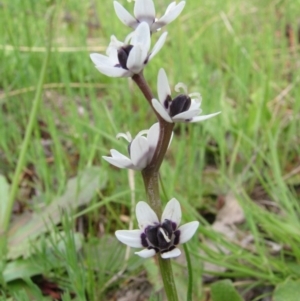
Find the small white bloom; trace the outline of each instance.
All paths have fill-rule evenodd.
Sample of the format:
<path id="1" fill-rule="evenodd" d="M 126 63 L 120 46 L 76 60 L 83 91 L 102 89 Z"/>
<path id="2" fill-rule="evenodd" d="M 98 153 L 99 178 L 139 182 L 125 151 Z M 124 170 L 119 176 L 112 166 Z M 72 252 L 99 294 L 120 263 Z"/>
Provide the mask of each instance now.
<path id="1" fill-rule="evenodd" d="M 151 43 L 151 39 L 148 26 L 146 22 L 141 22 L 134 32 L 128 35 L 124 43 L 118 40 L 112 35 L 111 40 L 106 52 L 107 56 L 95 53 L 90 54 L 91 59 L 99 71 L 105 75 L 112 77 L 131 77 L 132 75 L 140 73 L 144 67 L 159 51 L 165 43 L 167 32 L 162 34 L 153 48 L 151 52 L 149 52 Z"/>
<path id="2" fill-rule="evenodd" d="M 200 107 L 201 105 L 201 97 L 200 93 L 194 93 L 188 94 L 186 85 L 182 83 L 178 83 L 175 87 L 175 92 L 180 92 L 180 88 L 184 89 L 184 94 L 179 95 L 173 99 L 171 97 L 171 92 L 167 76 L 164 69 L 160 69 L 158 75 L 157 86 L 159 102 L 157 99 L 152 99 L 152 104 L 154 108 L 159 114 L 163 119 L 170 123 L 179 122 L 197 122 L 205 120 L 215 116 L 221 112 L 214 113 L 212 114 L 199 116 L 202 111 Z"/>
<path id="3" fill-rule="evenodd" d="M 119 230 L 115 232 L 116 237 L 123 243 L 134 248 L 140 248 L 144 247 L 146 249 L 134 253 L 141 257 L 146 258 L 153 256 L 157 253 L 160 253 L 162 258 L 170 258 L 179 256 L 182 252 L 175 246 L 189 241 L 196 231 L 199 225 L 198 221 L 189 222 L 179 227 L 181 220 L 181 210 L 179 202 L 173 197 L 167 204 L 164 210 L 160 222 L 156 214 L 146 202 L 140 201 L 136 206 L 136 215 L 140 229 L 136 230 Z"/>
<path id="4" fill-rule="evenodd" d="M 103 156 L 103 160 L 104 159 L 111 164 L 119 168 L 126 168 L 136 170 L 142 170 L 150 163 L 155 151 L 158 142 L 160 130 L 159 123 L 155 123 L 149 130 L 144 130 L 138 133 L 136 137 L 132 140 L 130 134 L 119 133 L 116 138 L 122 137 L 126 139 L 129 143 L 128 150 L 129 154 L 129 158 L 114 149 L 110 149 L 111 157 Z M 144 136 L 146 133 L 146 137 Z"/>
<path id="5" fill-rule="evenodd" d="M 154 4 L 152 0 L 136 0 L 134 8 L 134 17 L 118 2 L 114 0 L 114 5 L 115 11 L 118 17 L 122 23 L 130 27 L 135 28 L 142 22 L 146 22 L 149 26 L 151 32 L 155 32 L 164 26 L 170 23 L 177 18 L 182 11 L 185 5 L 185 1 L 182 1 L 177 4 L 173 2 L 168 6 L 164 15 L 160 18 L 156 20 L 155 13 L 155 9 Z"/>

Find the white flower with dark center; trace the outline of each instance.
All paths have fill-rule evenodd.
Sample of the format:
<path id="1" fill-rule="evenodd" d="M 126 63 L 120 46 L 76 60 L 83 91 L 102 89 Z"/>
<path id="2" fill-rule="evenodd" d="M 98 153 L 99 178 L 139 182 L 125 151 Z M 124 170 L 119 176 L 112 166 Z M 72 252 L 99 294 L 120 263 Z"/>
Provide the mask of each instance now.
<path id="1" fill-rule="evenodd" d="M 110 149 L 111 157 L 103 156 L 103 160 L 104 159 L 111 164 L 119 168 L 126 168 L 136 170 L 141 170 L 145 168 L 151 161 L 155 151 L 158 142 L 160 129 L 159 123 L 155 123 L 149 130 L 144 130 L 138 133 L 136 137 L 132 139 L 130 134 L 120 133 L 117 136 L 117 138 L 122 137 L 126 139 L 129 143 L 128 147 L 129 157 L 126 156 L 114 149 Z"/>
<path id="2" fill-rule="evenodd" d="M 182 252 L 177 247 L 177 245 L 182 244 L 190 240 L 196 231 L 199 225 L 198 221 L 189 222 L 179 227 L 181 219 L 181 210 L 179 202 L 173 197 L 167 204 L 164 210 L 160 222 L 156 214 L 146 202 L 140 201 L 136 206 L 136 215 L 140 229 L 136 230 L 119 230 L 115 232 L 116 237 L 123 243 L 134 248 L 140 248 L 144 247 L 146 249 L 134 253 L 141 257 L 146 258 L 153 256 L 157 253 L 160 253 L 162 258 L 170 258 L 179 256 Z"/>
<path id="3" fill-rule="evenodd" d="M 171 92 L 167 76 L 164 69 L 160 69 L 158 75 L 157 86 L 159 102 L 157 99 L 152 99 L 152 104 L 154 108 L 159 114 L 163 119 L 170 123 L 179 122 L 197 122 L 205 120 L 215 116 L 219 114 L 220 112 L 215 113 L 207 115 L 200 115 L 202 111 L 200 107 L 201 105 L 201 97 L 200 93 L 194 93 L 188 94 L 186 85 L 182 83 L 178 83 L 175 87 L 175 92 L 180 92 L 181 87 L 185 93 L 177 96 L 173 99 L 171 97 Z"/>
<path id="4" fill-rule="evenodd" d="M 146 22 L 149 26 L 151 32 L 155 32 L 164 26 L 170 23 L 177 18 L 182 11 L 185 5 L 185 1 L 182 1 L 177 4 L 173 2 L 168 6 L 165 13 L 160 19 L 156 19 L 155 13 L 156 15 L 154 4 L 152 0 L 136 0 L 134 8 L 134 17 L 118 2 L 114 0 L 114 5 L 115 11 L 118 17 L 122 23 L 130 27 L 135 28 L 142 22 Z"/>
<path id="5" fill-rule="evenodd" d="M 95 53 L 90 54 L 91 59 L 99 71 L 104 74 L 111 77 L 130 77 L 141 72 L 144 67 L 159 51 L 165 43 L 167 32 L 162 34 L 153 48 L 151 52 L 149 52 L 151 43 L 151 39 L 148 24 L 145 22 L 141 22 L 138 26 L 135 31 L 128 35 L 124 43 L 118 40 L 113 36 L 111 37 L 111 41 L 106 51 L 107 56 Z"/>

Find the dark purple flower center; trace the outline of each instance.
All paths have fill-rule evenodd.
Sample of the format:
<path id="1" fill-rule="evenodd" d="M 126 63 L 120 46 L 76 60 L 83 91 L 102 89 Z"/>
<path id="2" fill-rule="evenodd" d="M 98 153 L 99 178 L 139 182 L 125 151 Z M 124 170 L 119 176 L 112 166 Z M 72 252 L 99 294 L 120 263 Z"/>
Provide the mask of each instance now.
<path id="1" fill-rule="evenodd" d="M 171 250 L 175 248 L 175 245 L 179 244 L 179 239 L 180 231 L 176 229 L 177 225 L 171 221 L 166 219 L 163 223 L 149 226 L 145 230 L 143 234 L 142 232 L 141 239 L 142 245 L 150 249 L 154 249 L 158 252 L 166 252 Z"/>
<path id="2" fill-rule="evenodd" d="M 118 51 L 118 58 L 120 65 L 123 69 L 127 69 L 128 70 L 127 66 L 127 62 L 128 58 L 130 52 L 133 47 L 133 45 L 128 45 L 121 47 Z"/>
<path id="3" fill-rule="evenodd" d="M 181 94 L 174 98 L 170 104 L 169 112 L 171 117 L 186 111 L 190 108 L 191 104 L 191 98 L 187 95 Z M 166 104 L 165 105 L 166 107 Z"/>

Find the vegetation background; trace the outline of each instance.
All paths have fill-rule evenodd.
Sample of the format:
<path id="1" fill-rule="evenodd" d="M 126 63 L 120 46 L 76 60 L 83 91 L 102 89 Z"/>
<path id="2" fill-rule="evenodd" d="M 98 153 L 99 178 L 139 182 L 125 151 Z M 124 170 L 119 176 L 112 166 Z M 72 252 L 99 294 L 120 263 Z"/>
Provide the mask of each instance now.
<path id="1" fill-rule="evenodd" d="M 133 135 L 155 123 L 155 117 L 140 92 L 130 80 L 108 78 L 98 72 L 89 58 L 89 52 L 104 52 L 113 33 L 121 40 L 130 32 L 115 16 L 112 1 L 86 1 L 64 0 L 51 1 L 17 0 L 1 0 L 0 5 L 0 198 L 3 214 L 10 186 L 17 183 L 9 235 L 9 251 L 7 260 L 2 259 L 1 300 L 163 300 L 156 261 L 137 258 L 112 236 L 116 229 L 136 227 L 133 202 L 145 199 L 141 176 L 113 168 L 100 158 L 114 148 L 126 152 L 126 144 L 115 139 L 116 133 L 130 131 Z M 200 92 L 203 98 L 202 107 L 204 115 L 222 110 L 221 115 L 200 124 L 176 125 L 174 139 L 161 169 L 162 199 L 165 204 L 173 195 L 182 203 L 183 221 L 201 220 L 200 232 L 187 244 L 192 257 L 194 280 L 194 300 L 209 300 L 214 283 L 220 279 L 230 279 L 244 300 L 300 300 L 279 297 L 287 287 L 293 298 L 299 297 L 300 257 L 299 189 L 300 185 L 300 85 L 300 4 L 298 0 L 237 0 L 187 0 L 186 7 L 178 19 L 167 26 L 168 36 L 166 44 L 145 70 L 145 76 L 156 95 L 156 81 L 159 68 L 165 68 L 172 86 L 179 82 L 186 83 L 190 92 Z M 50 59 L 47 66 L 31 134 L 28 147 L 23 149 L 36 92 L 41 81 L 41 68 L 45 59 L 49 38 L 52 43 Z M 185 255 L 173 263 L 182 301 L 185 297 L 187 284 Z M 162 15 L 169 1 L 155 0 L 157 15 Z M 134 3 L 119 0 L 130 12 Z M 55 12 L 52 22 L 50 15 L 54 8 Z M 16 173 L 17 162 L 22 169 Z"/>

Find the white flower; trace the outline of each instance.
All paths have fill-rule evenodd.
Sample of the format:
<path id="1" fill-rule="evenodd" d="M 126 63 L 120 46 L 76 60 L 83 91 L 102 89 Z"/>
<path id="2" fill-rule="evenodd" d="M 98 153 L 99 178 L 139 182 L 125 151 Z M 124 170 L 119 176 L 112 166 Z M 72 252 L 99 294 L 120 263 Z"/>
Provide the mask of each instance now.
<path id="1" fill-rule="evenodd" d="M 152 104 L 154 108 L 159 114 L 163 119 L 170 123 L 179 122 L 197 122 L 205 120 L 215 116 L 221 112 L 214 113 L 212 114 L 199 116 L 202 111 L 200 107 L 201 103 L 201 97 L 200 93 L 194 93 L 188 94 L 186 85 L 182 83 L 178 83 L 175 87 L 175 91 L 179 92 L 181 87 L 184 91 L 184 94 L 179 95 L 173 99 L 171 97 L 171 92 L 167 76 L 164 69 L 160 69 L 158 75 L 157 86 L 159 102 L 157 99 L 152 99 Z"/>
<path id="2" fill-rule="evenodd" d="M 119 3 L 116 1 L 114 1 L 114 5 L 115 11 L 118 17 L 122 23 L 130 27 L 135 28 L 142 22 L 146 22 L 149 26 L 151 32 L 155 32 L 165 25 L 170 23 L 177 18 L 182 11 L 185 5 L 185 1 L 182 1 L 177 4 L 173 2 L 168 6 L 164 15 L 160 18 L 156 20 L 155 13 L 155 9 L 154 4 L 152 0 L 136 0 L 134 8 L 134 17 Z"/>
<path id="3" fill-rule="evenodd" d="M 162 258 L 170 258 L 179 256 L 182 252 L 176 246 L 184 243 L 191 239 L 199 225 L 198 221 L 189 222 L 179 227 L 181 219 L 181 210 L 179 202 L 173 197 L 167 204 L 164 210 L 160 222 L 156 214 L 146 202 L 140 201 L 136 206 L 136 215 L 140 229 L 136 230 L 119 230 L 115 232 L 116 237 L 123 243 L 134 248 L 140 248 L 144 247 L 146 249 L 134 253 L 141 257 L 146 258 L 153 256 L 157 253 L 160 253 Z"/>
<path id="4" fill-rule="evenodd" d="M 167 31 L 161 35 L 151 52 L 149 52 L 151 43 L 149 28 L 146 22 L 141 22 L 134 32 L 128 35 L 128 36 L 124 43 L 117 40 L 115 36 L 111 36 L 111 41 L 106 51 L 107 56 L 95 53 L 90 54 L 91 59 L 99 71 L 105 75 L 112 77 L 131 77 L 132 75 L 140 73 L 146 64 L 157 54 L 164 44 L 167 35 Z"/>
<path id="5" fill-rule="evenodd" d="M 156 148 L 159 137 L 160 130 L 159 123 L 155 123 L 149 130 L 144 130 L 138 133 L 136 137 L 132 140 L 130 134 L 119 133 L 116 138 L 122 137 L 126 139 L 129 143 L 128 150 L 129 154 L 129 158 L 114 149 L 110 149 L 111 157 L 103 156 L 104 159 L 111 164 L 119 168 L 126 168 L 136 170 L 142 170 L 150 163 Z M 146 133 L 146 137 L 144 136 Z"/>

